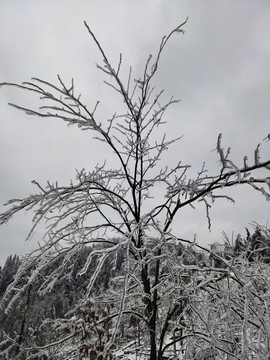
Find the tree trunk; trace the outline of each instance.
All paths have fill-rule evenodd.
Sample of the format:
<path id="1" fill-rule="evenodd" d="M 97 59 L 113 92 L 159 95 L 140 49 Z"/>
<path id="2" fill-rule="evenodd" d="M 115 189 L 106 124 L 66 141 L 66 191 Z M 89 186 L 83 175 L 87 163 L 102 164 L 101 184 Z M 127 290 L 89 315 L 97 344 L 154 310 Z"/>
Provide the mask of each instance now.
<path id="1" fill-rule="evenodd" d="M 146 313 L 149 320 L 148 324 L 148 328 L 150 339 L 150 360 L 157 360 L 156 336 L 156 307 L 155 294 L 153 300 L 151 298 L 150 285 L 150 281 L 148 275 L 148 266 L 144 265 L 141 272 L 141 276 L 144 287 L 144 291 L 147 296 L 145 297 L 146 309 Z"/>
<path id="2" fill-rule="evenodd" d="M 156 345 L 156 336 L 155 332 L 152 332 L 150 328 L 150 360 L 157 360 Z"/>

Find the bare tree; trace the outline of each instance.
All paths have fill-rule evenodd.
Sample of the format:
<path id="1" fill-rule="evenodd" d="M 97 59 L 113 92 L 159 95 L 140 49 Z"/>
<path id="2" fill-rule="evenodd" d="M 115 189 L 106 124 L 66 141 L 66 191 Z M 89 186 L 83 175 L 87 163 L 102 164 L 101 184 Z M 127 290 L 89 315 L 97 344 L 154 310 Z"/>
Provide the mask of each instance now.
<path id="1" fill-rule="evenodd" d="M 114 170 L 105 163 L 88 172 L 84 169 L 78 172 L 76 180 L 67 186 L 48 182 L 46 186 L 33 181 L 39 192 L 22 199 L 10 200 L 7 204 L 10 208 L 0 216 L 1 224 L 8 222 L 14 214 L 23 209 L 34 212 L 33 225 L 28 236 L 32 234 L 37 226 L 45 220 L 47 225 L 43 244 L 25 259 L 13 283 L 6 291 L 15 293 L 9 307 L 31 284 L 46 267 L 61 258 L 61 264 L 49 279 L 45 279 L 39 291 L 43 292 L 51 289 L 66 269 L 74 254 L 86 245 L 92 246 L 103 244 L 107 247 L 94 247 L 80 273 L 85 274 L 93 259 L 97 259 L 97 265 L 85 292 L 85 300 L 91 296 L 94 283 L 108 256 L 116 257 L 120 250 L 124 252 L 123 274 L 115 279 L 119 293 L 114 292 L 114 308 L 111 317 L 114 321 L 114 329 L 104 347 L 107 352 L 114 346 L 123 321 L 128 317 L 135 317 L 148 334 L 144 339 L 144 345 L 149 351 L 151 360 L 161 360 L 168 349 L 173 349 L 187 334 L 188 325 L 183 326 L 185 312 L 201 279 L 194 280 L 194 272 L 198 273 L 202 267 L 197 259 L 191 269 L 182 262 L 186 254 L 191 258 L 196 244 L 193 240 L 186 241 L 188 248 L 183 246 L 184 240 L 175 236 L 173 232 L 175 217 L 182 209 L 201 201 L 205 204 L 208 226 L 211 227 L 210 208 L 216 198 L 232 199 L 219 190 L 244 184 L 248 184 L 269 199 L 269 177 L 257 177 L 253 174 L 256 169 L 270 170 L 270 160 L 260 161 L 259 144 L 254 153 L 254 162 L 248 166 L 245 158 L 242 165 L 235 164 L 230 158 L 230 148 L 226 152 L 222 147 L 220 134 L 216 146 L 220 167 L 216 174 L 210 175 L 204 164 L 196 178 L 188 178 L 189 166 L 180 161 L 172 168 L 159 166 L 163 153 L 179 139 L 167 139 L 165 134 L 158 140 L 159 128 L 167 123 L 163 119 L 164 112 L 179 100 L 172 99 L 162 104 L 163 92 L 155 89 L 153 81 L 158 69 L 161 55 L 172 35 L 182 33 L 187 20 L 163 37 L 155 58 L 151 54 L 147 60 L 141 77 L 133 80 L 131 67 L 127 78 L 121 78 L 122 56 L 115 68 L 108 59 L 105 52 L 86 22 L 88 32 L 100 51 L 103 63 L 97 67 L 106 78 L 105 83 L 116 92 L 125 108 L 125 112 L 117 113 L 105 121 L 99 122 L 97 113 L 98 103 L 90 110 L 82 101 L 75 88 L 74 80 L 67 86 L 58 75 L 58 85 L 36 78 L 22 84 L 2 83 L 1 86 L 12 86 L 38 95 L 43 103 L 37 110 L 15 104 L 10 105 L 31 115 L 56 118 L 64 121 L 69 125 L 77 125 L 80 129 L 93 132 L 95 140 L 102 142 L 105 148 L 113 153 L 118 165 Z M 21 285 L 20 279 L 26 272 L 29 279 Z M 182 331 L 181 336 L 176 336 L 176 322 Z M 160 196 L 152 200 L 157 188 Z M 62 337 L 58 342 L 69 340 Z"/>

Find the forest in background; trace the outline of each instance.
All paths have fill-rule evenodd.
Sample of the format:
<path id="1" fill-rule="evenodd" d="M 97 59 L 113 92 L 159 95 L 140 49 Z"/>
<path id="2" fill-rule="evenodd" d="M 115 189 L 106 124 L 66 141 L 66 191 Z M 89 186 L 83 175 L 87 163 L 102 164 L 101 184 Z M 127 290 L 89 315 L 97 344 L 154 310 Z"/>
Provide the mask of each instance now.
<path id="1" fill-rule="evenodd" d="M 247 341 L 246 359 L 263 357 L 268 351 L 270 328 L 269 306 L 270 288 L 270 233 L 258 227 L 252 235 L 247 231 L 246 239 L 238 235 L 233 243 L 226 241 L 222 244 L 214 243 L 209 251 L 198 250 L 192 245 L 179 244 L 176 260 L 186 270 L 179 272 L 177 282 L 182 284 L 181 310 L 174 314 L 170 321 L 170 335 L 165 342 L 173 344 L 173 348 L 169 347 L 163 354 L 163 359 L 196 359 L 200 360 L 241 358 L 240 352 Z M 44 289 L 44 279 L 49 279 L 64 259 L 60 257 L 57 261 L 53 262 L 10 307 L 9 301 L 12 295 L 2 302 L 0 317 L 0 352 L 2 360 L 21 359 L 42 359 L 46 360 L 81 359 L 104 359 L 99 354 L 103 351 L 106 342 L 113 332 L 115 324 L 114 311 L 114 295 L 122 291 L 118 286 L 117 278 L 123 276 L 124 252 L 120 250 L 116 262 L 109 256 L 104 263 L 95 282 L 91 298 L 86 300 L 84 296 L 89 281 L 96 268 L 97 264 L 94 260 L 85 274 L 79 275 L 90 252 L 96 249 L 85 246 L 66 265 L 66 269 L 49 291 Z M 148 335 L 143 322 L 132 316 L 124 321 L 118 330 L 114 345 L 110 353 L 105 359 L 146 359 L 148 355 Z M 21 263 L 17 255 L 8 257 L 4 266 L 0 271 L 0 301 L 16 275 Z M 58 343 L 59 337 L 67 340 Z M 47 348 L 48 343 L 55 344 Z"/>

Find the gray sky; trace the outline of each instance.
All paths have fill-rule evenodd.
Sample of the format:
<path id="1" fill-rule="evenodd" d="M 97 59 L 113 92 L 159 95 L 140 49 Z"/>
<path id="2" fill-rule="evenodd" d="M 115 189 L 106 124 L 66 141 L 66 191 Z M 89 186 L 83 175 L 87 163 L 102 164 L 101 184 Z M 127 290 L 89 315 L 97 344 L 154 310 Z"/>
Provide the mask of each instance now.
<path id="1" fill-rule="evenodd" d="M 108 89 L 104 87 L 102 74 L 95 68 L 95 63 L 100 61 L 100 56 L 83 25 L 85 19 L 94 32 L 114 65 L 118 62 L 120 51 L 123 55 L 124 67 L 132 66 L 135 74 L 139 74 L 149 54 L 157 50 L 162 36 L 189 17 L 184 36 L 174 37 L 169 44 L 160 64 L 159 74 L 155 80 L 158 88 L 165 89 L 169 99 L 172 95 L 181 99 L 180 103 L 169 110 L 165 117 L 168 122 L 166 131 L 169 136 L 185 136 L 168 154 L 168 162 L 179 159 L 194 166 L 194 173 L 200 170 L 204 160 L 212 171 L 218 171 L 216 154 L 210 151 L 215 148 L 218 133 L 223 133 L 223 147 L 232 147 L 232 159 L 240 165 L 245 154 L 251 159 L 258 143 L 262 142 L 261 160 L 269 159 L 270 143 L 262 141 L 269 132 L 270 95 L 270 5 L 269 1 L 203 0 L 199 1 L 165 0 L 82 0 L 78 1 L 64 0 L 0 0 L 0 81 L 21 82 L 36 77 L 55 82 L 58 73 L 67 81 L 74 77 L 76 86 L 86 103 L 90 105 L 101 99 L 101 115 L 112 115 L 117 109 Z M 31 182 L 33 178 L 43 184 L 48 180 L 68 184 L 70 179 L 75 179 L 75 169 L 89 169 L 109 155 L 104 153 L 89 135 L 55 120 L 30 117 L 7 106 L 8 101 L 29 107 L 38 103 L 33 96 L 14 89 L 1 88 L 0 95 L 0 204 L 12 198 L 22 198 L 37 190 Z M 245 186 L 228 192 L 237 202 L 234 206 L 226 201 L 215 204 L 212 213 L 212 231 L 209 235 L 203 207 L 199 205 L 196 210 L 189 209 L 178 218 L 175 231 L 180 236 L 192 238 L 195 232 L 200 243 L 208 244 L 221 239 L 223 229 L 231 237 L 232 232 L 244 234 L 246 226 L 252 229 L 250 223 L 254 221 L 265 226 L 269 220 L 269 205 L 260 194 Z M 9 254 L 23 254 L 36 246 L 36 238 L 26 245 L 24 239 L 31 224 L 31 216 L 22 213 L 0 228 L 0 266 Z M 6 208 L 0 206 L 0 213 Z"/>

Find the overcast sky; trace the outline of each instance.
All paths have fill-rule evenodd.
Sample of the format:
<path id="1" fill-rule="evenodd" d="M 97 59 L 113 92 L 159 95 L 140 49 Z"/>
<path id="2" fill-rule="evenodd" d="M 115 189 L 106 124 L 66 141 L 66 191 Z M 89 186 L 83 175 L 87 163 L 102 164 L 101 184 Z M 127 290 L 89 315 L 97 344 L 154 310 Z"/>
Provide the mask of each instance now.
<path id="1" fill-rule="evenodd" d="M 83 24 L 84 19 L 88 23 L 107 53 L 112 63 L 116 65 L 121 51 L 125 68 L 132 66 L 135 73 L 139 74 L 149 54 L 157 50 L 162 36 L 189 17 L 184 34 L 173 38 L 163 56 L 156 82 L 157 88 L 165 89 L 168 97 L 174 96 L 181 99 L 180 103 L 169 110 L 166 115 L 168 135 L 184 136 L 170 154 L 170 160 L 181 160 L 194 166 L 193 171 L 198 172 L 204 160 L 213 173 L 218 171 L 217 157 L 213 151 L 219 133 L 223 133 L 223 146 L 232 148 L 232 159 L 240 165 L 245 154 L 251 159 L 258 143 L 262 143 L 262 161 L 270 158 L 270 142 L 262 141 L 270 131 L 270 70 L 270 1 L 188 0 L 79 0 L 0 0 L 0 82 L 21 82 L 36 77 L 55 82 L 58 73 L 67 81 L 73 77 L 78 90 L 89 105 L 101 99 L 101 114 L 113 114 L 117 109 L 102 81 L 103 77 L 94 64 L 100 61 L 100 56 Z M 0 88 L 0 204 L 12 198 L 22 198 L 37 190 L 31 182 L 33 178 L 43 184 L 48 180 L 69 184 L 69 180 L 75 178 L 75 169 L 85 168 L 90 170 L 97 163 L 110 156 L 99 148 L 89 135 L 55 120 L 30 117 L 8 106 L 8 101 L 29 107 L 38 103 L 33 96 L 14 89 Z M 231 238 L 232 232 L 245 234 L 245 226 L 252 231 L 251 222 L 267 225 L 270 212 L 269 205 L 260 194 L 245 186 L 227 192 L 237 200 L 235 206 L 226 201 L 215 204 L 212 213 L 212 233 L 208 233 L 205 215 L 201 206 L 194 210 L 188 210 L 177 219 L 176 231 L 180 236 L 192 238 L 195 232 L 200 243 L 207 244 L 221 240 L 223 229 Z M 36 238 L 26 245 L 24 239 L 31 225 L 31 216 L 22 213 L 0 228 L 0 266 L 9 254 L 23 254 L 36 246 Z M 1 205 L 0 212 L 5 211 Z"/>

